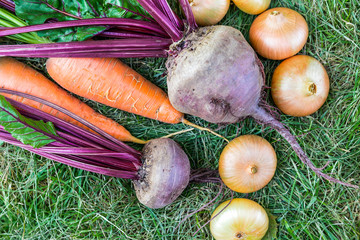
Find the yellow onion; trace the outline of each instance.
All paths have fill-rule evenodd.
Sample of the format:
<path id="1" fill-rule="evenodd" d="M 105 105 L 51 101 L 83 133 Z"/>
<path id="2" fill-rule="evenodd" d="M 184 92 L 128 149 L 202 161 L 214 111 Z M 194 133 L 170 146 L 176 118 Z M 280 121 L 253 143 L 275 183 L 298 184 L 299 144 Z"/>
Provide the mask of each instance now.
<path id="1" fill-rule="evenodd" d="M 266 233 L 268 229 L 269 223 L 269 219 L 266 212 L 262 206 L 252 200 L 240 198 L 234 198 L 231 202 L 223 211 L 210 222 L 210 229 L 211 233 L 216 240 L 238 240 L 243 239 L 259 240 L 263 238 Z M 212 214 L 212 218 L 217 214 L 228 204 L 230 200 L 228 200 L 219 205 Z"/>
<path id="2" fill-rule="evenodd" d="M 272 97 L 277 107 L 285 114 L 293 116 L 307 116 L 317 111 L 325 102 L 329 92 L 329 79 L 326 71 L 322 64 L 319 61 L 312 57 L 304 55 L 297 55 L 282 62 L 275 70 L 272 78 L 271 89 Z"/>
<path id="3" fill-rule="evenodd" d="M 225 185 L 234 191 L 242 193 L 248 193 L 256 191 L 262 188 L 268 184 L 274 175 L 277 163 L 276 153 L 270 143 L 261 137 L 254 135 L 243 135 L 233 140 L 226 146 L 221 154 L 219 162 L 219 170 L 220 176 Z"/>
<path id="4" fill-rule="evenodd" d="M 269 7 L 271 0 L 233 0 L 233 1 L 238 8 L 242 11 L 249 14 L 256 15 L 261 13 L 267 9 Z"/>
<path id="5" fill-rule="evenodd" d="M 296 11 L 286 8 L 274 8 L 268 10 L 257 17 L 252 24 L 250 30 L 249 35 L 251 44 L 257 53 L 258 52 L 263 57 L 274 60 L 281 60 L 292 56 L 298 53 L 306 43 L 308 35 L 308 26 L 304 18 Z"/>
<path id="6" fill-rule="evenodd" d="M 217 24 L 226 14 L 229 8 L 230 2 L 230 0 L 188 0 L 195 18 L 196 23 L 200 26 L 205 26 Z"/>

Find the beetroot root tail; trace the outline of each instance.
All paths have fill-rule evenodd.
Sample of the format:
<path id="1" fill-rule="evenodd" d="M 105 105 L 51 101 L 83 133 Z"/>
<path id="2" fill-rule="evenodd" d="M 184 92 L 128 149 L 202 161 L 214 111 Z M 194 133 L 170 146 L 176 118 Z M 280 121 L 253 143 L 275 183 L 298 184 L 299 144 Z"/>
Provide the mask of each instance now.
<path id="1" fill-rule="evenodd" d="M 262 108 L 258 107 L 251 116 L 257 121 L 262 124 L 267 125 L 279 132 L 284 139 L 286 139 L 300 159 L 300 160 L 316 173 L 319 176 L 329 181 L 353 188 L 359 188 L 359 186 L 344 182 L 343 182 L 324 173 L 322 171 L 329 163 L 328 161 L 323 168 L 318 168 L 312 163 L 303 150 L 299 144 L 296 139 L 285 126 Z"/>

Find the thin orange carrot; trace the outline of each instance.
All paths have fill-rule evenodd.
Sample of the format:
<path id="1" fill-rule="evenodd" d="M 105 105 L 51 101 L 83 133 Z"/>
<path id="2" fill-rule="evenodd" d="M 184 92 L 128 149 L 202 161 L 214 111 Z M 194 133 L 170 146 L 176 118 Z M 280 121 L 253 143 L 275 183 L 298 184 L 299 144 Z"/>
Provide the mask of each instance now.
<path id="1" fill-rule="evenodd" d="M 60 85 L 69 91 L 78 95 L 104 104 L 113 107 L 129 112 L 168 123 L 180 123 L 185 115 L 172 107 L 166 93 L 119 60 L 112 58 L 50 58 L 47 62 L 47 70 L 51 77 Z"/>
<path id="2" fill-rule="evenodd" d="M 125 128 L 114 121 L 96 112 L 90 107 L 81 101 L 71 95 L 38 72 L 30 67 L 12 58 L 0 58 L 0 88 L 12 90 L 25 93 L 47 100 L 64 108 L 72 112 L 82 118 L 122 141 L 129 141 L 137 143 L 145 143 L 145 142 L 131 135 Z M 84 128 L 86 127 L 70 117 L 51 108 L 34 101 L 13 95 L 5 94 L 1 94 L 5 96 L 48 113 L 56 116 L 66 121 Z"/>

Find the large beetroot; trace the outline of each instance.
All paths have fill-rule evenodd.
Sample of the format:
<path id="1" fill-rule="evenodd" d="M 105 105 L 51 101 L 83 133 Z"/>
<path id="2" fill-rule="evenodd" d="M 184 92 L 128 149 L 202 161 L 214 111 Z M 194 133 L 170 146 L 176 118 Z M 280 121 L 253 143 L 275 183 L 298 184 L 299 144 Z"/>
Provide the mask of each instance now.
<path id="1" fill-rule="evenodd" d="M 96 47 L 88 42 L 79 43 L 79 42 L 21 46 L 0 46 L 0 55 L 9 56 L 58 57 L 150 57 L 169 56 L 167 64 L 169 75 L 168 80 L 169 96 L 170 100 L 176 109 L 182 112 L 192 114 L 214 123 L 235 123 L 246 117 L 252 117 L 262 124 L 268 125 L 277 130 L 290 144 L 300 159 L 320 176 L 330 181 L 357 188 L 358 186 L 342 182 L 323 173 L 321 168 L 316 168 L 306 155 L 292 134 L 278 121 L 260 106 L 264 77 L 262 65 L 249 45 L 242 36 L 241 32 L 233 28 L 221 26 L 198 28 L 187 0 L 179 0 L 186 18 L 184 25 L 171 9 L 165 0 L 138 0 L 145 10 L 154 18 L 155 22 L 151 22 L 151 29 L 148 21 L 120 19 L 96 19 L 51 23 L 35 26 L 2 30 L 0 36 L 27 32 L 59 28 L 101 25 L 128 31 L 132 33 L 138 32 L 137 38 L 127 37 L 123 34 L 118 35 L 121 39 L 113 46 L 114 40 L 107 45 L 104 39 Z M 155 39 L 166 39 L 170 37 L 173 41 L 172 46 L 159 46 Z M 143 48 L 146 42 L 146 49 Z"/>
<path id="2" fill-rule="evenodd" d="M 254 51 L 244 38 L 241 32 L 231 27 L 223 26 L 213 26 L 198 29 L 186 37 L 183 42 L 184 49 L 178 48 L 177 42 L 172 45 L 173 53 L 168 59 L 167 64 L 168 74 L 167 83 L 169 88 L 168 93 L 172 105 L 179 111 L 200 117 L 212 123 L 233 123 L 238 121 L 239 119 L 253 114 L 259 101 L 264 80 L 262 72 L 262 66 Z"/>

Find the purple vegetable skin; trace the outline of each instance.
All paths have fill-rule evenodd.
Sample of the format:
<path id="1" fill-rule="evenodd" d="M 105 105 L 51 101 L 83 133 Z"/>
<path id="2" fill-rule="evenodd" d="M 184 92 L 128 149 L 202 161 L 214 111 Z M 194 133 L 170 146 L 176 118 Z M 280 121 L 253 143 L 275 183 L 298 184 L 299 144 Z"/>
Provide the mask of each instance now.
<path id="1" fill-rule="evenodd" d="M 156 139 L 151 141 L 145 145 L 142 151 L 142 156 L 143 164 L 139 172 L 139 179 L 134 181 L 134 185 L 138 199 L 143 204 L 151 208 L 161 208 L 171 203 L 179 196 L 189 183 L 190 173 L 190 164 L 187 156 L 178 144 L 173 140 L 166 138 Z"/>

